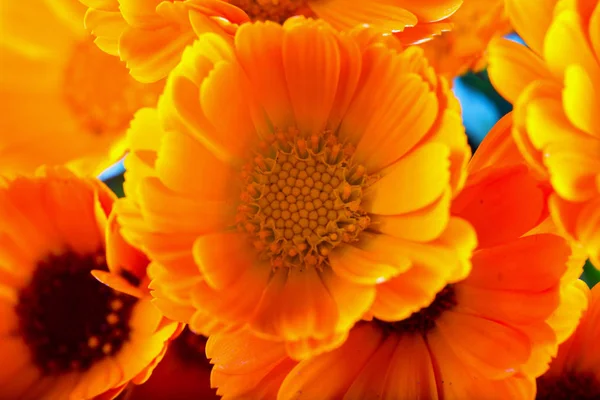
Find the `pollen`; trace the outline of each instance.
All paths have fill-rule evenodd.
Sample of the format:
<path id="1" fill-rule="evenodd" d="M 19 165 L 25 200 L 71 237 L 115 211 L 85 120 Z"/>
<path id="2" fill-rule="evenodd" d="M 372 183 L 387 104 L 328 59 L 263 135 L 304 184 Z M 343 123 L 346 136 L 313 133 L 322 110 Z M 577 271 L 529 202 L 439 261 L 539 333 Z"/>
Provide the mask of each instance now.
<path id="1" fill-rule="evenodd" d="M 79 121 L 85 132 L 95 135 L 102 135 L 108 133 L 118 133 L 127 128 L 134 113 L 140 108 L 155 105 L 163 87 L 163 83 L 145 84 L 137 82 L 130 76 L 125 64 L 116 57 L 111 56 L 98 49 L 92 40 L 84 40 L 75 47 L 65 67 L 63 82 L 64 97 L 75 118 Z"/>
<path id="2" fill-rule="evenodd" d="M 229 0 L 231 4 L 243 10 L 249 17 L 253 21 L 273 21 L 278 23 L 282 23 L 292 16 L 299 15 L 311 16 L 310 10 L 307 6 L 307 0 Z"/>
<path id="3" fill-rule="evenodd" d="M 367 213 L 360 208 L 364 188 L 371 184 L 374 178 L 367 175 L 364 167 L 355 163 L 352 158 L 353 147 L 338 142 L 335 136 L 328 134 L 310 137 L 302 137 L 292 128 L 287 132 L 278 132 L 269 143 L 263 143 L 262 150 L 243 169 L 242 176 L 245 187 L 241 197 L 242 202 L 238 210 L 237 219 L 238 229 L 249 234 L 254 246 L 262 257 L 270 260 L 274 268 L 296 266 L 318 266 L 327 261 L 327 257 L 336 246 L 358 240 L 359 235 L 371 223 Z"/>

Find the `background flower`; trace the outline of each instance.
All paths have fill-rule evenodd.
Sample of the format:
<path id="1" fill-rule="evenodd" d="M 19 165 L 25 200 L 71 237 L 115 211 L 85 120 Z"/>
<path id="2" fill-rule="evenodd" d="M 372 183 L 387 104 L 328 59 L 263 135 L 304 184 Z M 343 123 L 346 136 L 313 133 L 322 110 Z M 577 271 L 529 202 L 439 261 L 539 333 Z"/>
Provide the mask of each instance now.
<path id="1" fill-rule="evenodd" d="M 450 28 L 444 20 L 458 9 L 463 0 L 372 0 L 368 2 L 360 0 L 284 0 L 278 1 L 252 0 L 190 0 L 180 1 L 140 0 L 80 0 L 90 8 L 86 16 L 86 25 L 97 38 L 96 42 L 100 48 L 125 60 L 134 77 L 143 82 L 153 82 L 163 78 L 179 63 L 183 49 L 203 33 L 210 32 L 232 35 L 240 24 L 251 21 L 269 21 L 281 23 L 294 16 L 319 17 L 338 29 L 351 29 L 358 25 L 368 24 L 385 31 L 401 31 L 413 26 L 400 36 L 406 45 L 423 39 Z"/>
<path id="2" fill-rule="evenodd" d="M 0 352 L 7 358 L 0 368 L 0 399 L 92 398 L 99 395 L 114 396 L 130 381 L 139 382 L 145 380 L 166 349 L 165 344 L 176 331 L 177 324 L 165 320 L 149 301 L 116 292 L 97 281 L 91 274 L 93 269 L 106 270 L 104 230 L 114 197 L 109 190 L 96 180 L 77 178 L 65 169 L 44 170 L 34 178 L 18 178 L 4 183 L 0 188 L 0 236 L 2 245 L 0 263 Z M 135 286 L 136 276 L 122 273 L 123 278 Z"/>
<path id="3" fill-rule="evenodd" d="M 84 173 L 97 174 L 123 156 L 125 150 L 123 144 L 124 133 L 134 112 L 140 107 L 154 105 L 163 84 L 143 85 L 133 80 L 122 63 L 97 49 L 82 25 L 85 8 L 76 0 L 35 0 L 26 4 L 16 0 L 9 0 L 3 3 L 0 19 L 1 30 L 0 41 L 0 91 L 3 116 L 0 122 L 0 172 L 33 172 L 39 165 L 71 163 L 74 168 Z"/>
<path id="4" fill-rule="evenodd" d="M 495 41 L 490 48 L 491 62 L 490 72 L 493 83 L 506 98 L 515 104 L 514 125 L 513 132 L 519 149 L 534 168 L 552 184 L 554 192 L 550 200 L 550 207 L 555 221 L 565 233 L 585 246 L 593 263 L 597 265 L 600 261 L 600 153 L 600 126 L 596 112 L 600 99 L 594 89 L 600 85 L 599 49 L 596 45 L 600 40 L 597 28 L 600 3 L 582 0 L 569 2 L 544 1 L 538 4 L 509 1 L 507 9 L 516 29 L 523 37 L 532 50 L 504 41 Z M 532 22 L 529 18 L 533 13 L 537 17 Z"/>

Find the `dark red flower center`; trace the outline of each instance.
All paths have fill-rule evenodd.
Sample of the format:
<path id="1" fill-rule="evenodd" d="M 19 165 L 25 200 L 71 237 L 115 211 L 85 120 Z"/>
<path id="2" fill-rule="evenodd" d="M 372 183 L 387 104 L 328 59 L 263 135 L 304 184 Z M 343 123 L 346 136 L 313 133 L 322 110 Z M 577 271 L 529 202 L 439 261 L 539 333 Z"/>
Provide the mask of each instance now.
<path id="1" fill-rule="evenodd" d="M 401 321 L 389 322 L 374 319 L 387 332 L 399 334 L 412 334 L 419 333 L 425 335 L 435 327 L 437 319 L 445 312 L 455 307 L 457 303 L 454 287 L 452 285 L 448 285 L 438 293 L 433 301 L 428 307 L 424 308 L 419 311 L 414 313 L 409 317 Z"/>
<path id="2" fill-rule="evenodd" d="M 39 262 L 28 286 L 20 292 L 16 312 L 19 318 L 20 333 L 29 347 L 36 365 L 46 374 L 54 374 L 77 370 L 84 371 L 88 369 L 97 361 L 118 352 L 129 336 L 129 322 L 135 298 L 115 291 L 99 282 L 90 273 L 93 269 L 108 270 L 103 250 L 92 254 L 82 255 L 69 251 L 56 255 L 50 255 Z"/>
<path id="3" fill-rule="evenodd" d="M 564 374 L 558 377 L 547 377 L 543 376 L 537 379 L 537 391 L 536 400 L 569 400 L 573 399 L 582 400 L 595 400 L 600 399 L 600 382 L 593 373 L 577 372 L 572 371 Z"/>

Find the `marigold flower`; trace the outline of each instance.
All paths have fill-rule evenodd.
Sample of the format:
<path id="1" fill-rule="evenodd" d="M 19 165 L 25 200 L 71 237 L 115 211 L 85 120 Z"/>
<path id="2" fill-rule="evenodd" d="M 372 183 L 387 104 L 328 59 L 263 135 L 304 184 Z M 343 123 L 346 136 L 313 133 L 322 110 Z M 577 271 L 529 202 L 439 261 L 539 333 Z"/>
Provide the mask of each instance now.
<path id="1" fill-rule="evenodd" d="M 600 285 L 596 285 L 589 293 L 590 302 L 588 310 L 584 314 L 576 331 L 569 339 L 560 346 L 558 354 L 551 364 L 549 369 L 544 375 L 537 379 L 537 389 L 536 400 L 556 400 L 576 398 L 581 399 L 595 399 L 600 398 L 600 343 L 598 339 L 600 335 Z"/>
<path id="2" fill-rule="evenodd" d="M 116 268 L 110 260 L 114 258 L 110 253 L 105 257 L 105 225 L 115 196 L 97 180 L 77 178 L 65 169 L 43 171 L 31 178 L 18 177 L 0 185 L 0 350 L 4 360 L 0 368 L 0 399 L 85 399 L 99 396 L 113 398 L 130 382 L 143 382 L 166 349 L 165 343 L 176 332 L 178 324 L 166 320 L 151 304 L 148 297 L 138 298 L 117 292 L 97 281 L 91 274 L 92 269 L 119 271 L 122 280 L 128 282 L 134 292 L 139 278 L 126 268 Z"/>
<path id="3" fill-rule="evenodd" d="M 449 201 L 463 183 L 465 165 L 470 153 L 460 120 L 458 104 L 445 81 L 436 77 L 417 47 L 399 52 L 380 43 L 366 31 L 353 35 L 337 33 L 323 22 L 298 18 L 284 24 L 264 23 L 244 24 L 232 41 L 215 34 L 205 34 L 185 52 L 181 63 L 171 74 L 158 108 L 139 111 L 129 132 L 131 152 L 126 160 L 125 199 L 120 200 L 117 213 L 127 240 L 144 249 L 155 262 L 149 270 L 155 303 L 166 316 L 189 324 L 194 331 L 206 335 L 247 325 L 264 336 L 286 340 L 289 353 L 298 358 L 341 344 L 351 326 L 367 312 L 383 320 L 402 319 L 431 301 L 447 283 L 466 277 L 475 238 L 471 227 L 461 219 L 449 217 Z"/>
<path id="4" fill-rule="evenodd" d="M 556 234 L 544 233 L 539 225 L 547 216 L 544 191 L 523 164 L 499 168 L 488 168 L 472 173 L 464 189 L 454 202 L 453 211 L 473 224 L 477 230 L 480 243 L 473 256 L 471 274 L 465 279 L 445 287 L 428 306 L 401 321 L 385 322 L 376 318 L 360 322 L 352 329 L 346 342 L 337 349 L 297 363 L 286 356 L 284 346 L 253 335 L 249 332 L 215 334 L 207 342 L 207 355 L 214 365 L 211 380 L 224 399 L 244 398 L 263 399 L 360 399 L 365 398 L 396 399 L 532 399 L 535 392 L 535 378 L 545 371 L 557 345 L 573 331 L 586 304 L 585 285 L 572 274 L 582 269 L 572 264 L 572 253 L 566 241 Z"/>
<path id="5" fill-rule="evenodd" d="M 444 21 L 460 7 L 462 0 L 327 0 L 140 0 L 80 0 L 90 7 L 86 17 L 86 25 L 97 38 L 96 42 L 100 48 L 125 60 L 134 77 L 143 82 L 153 82 L 163 78 L 179 63 L 183 50 L 196 39 L 198 34 L 209 32 L 232 35 L 240 24 L 250 21 L 269 21 L 281 23 L 294 16 L 319 17 L 338 29 L 349 29 L 361 24 L 368 24 L 384 31 L 403 32 L 398 35 L 407 44 L 424 39 L 449 28 L 449 24 Z"/>
<path id="6" fill-rule="evenodd" d="M 144 106 L 154 106 L 163 84 L 143 85 L 131 78 L 124 64 L 99 50 L 83 27 L 84 7 L 76 0 L 57 0 L 24 2 L 15 0 L 3 1 L 0 17 L 0 88 L 2 115 L 0 122 L 0 173 L 32 173 L 39 165 L 71 163 L 74 168 L 83 173 L 97 174 L 123 156 L 125 132 L 134 112 Z"/>
<path id="7" fill-rule="evenodd" d="M 460 8 L 450 19 L 452 23 L 452 28 L 450 32 L 445 32 L 422 45 L 431 64 L 438 73 L 450 78 L 462 75 L 469 71 L 480 71 L 486 67 L 487 61 L 485 55 L 488 44 L 492 38 L 510 33 L 512 29 L 504 8 L 504 0 L 466 0 Z"/>
<path id="8" fill-rule="evenodd" d="M 599 21 L 600 5 L 596 0 L 522 2 L 511 0 L 507 2 L 508 12 L 518 33 L 525 39 L 531 50 L 513 43 L 501 40 L 494 41 L 490 48 L 490 76 L 498 91 L 515 104 L 513 134 L 518 147 L 530 164 L 552 185 L 554 192 L 550 199 L 550 207 L 555 221 L 567 235 L 584 245 L 594 265 L 600 265 L 600 121 L 597 115 L 600 98 L 594 89 L 600 86 L 600 50 L 597 45 L 600 41 Z"/>

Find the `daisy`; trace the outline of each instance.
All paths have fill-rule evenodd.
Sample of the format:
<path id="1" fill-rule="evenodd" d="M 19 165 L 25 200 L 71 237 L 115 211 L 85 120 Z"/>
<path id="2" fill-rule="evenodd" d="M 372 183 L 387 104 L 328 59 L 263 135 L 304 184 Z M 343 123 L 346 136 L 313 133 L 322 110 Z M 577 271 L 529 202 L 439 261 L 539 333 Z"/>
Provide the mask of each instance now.
<path id="1" fill-rule="evenodd" d="M 247 398 L 258 399 L 417 399 L 532 399 L 535 393 L 535 378 L 544 372 L 559 343 L 572 333 L 587 303 L 585 285 L 576 279 L 582 264 L 573 264 L 573 254 L 567 242 L 558 235 L 546 232 L 540 221 L 547 219 L 543 191 L 524 165 L 486 168 L 472 173 L 464 190 L 454 202 L 453 211 L 472 223 L 477 230 L 480 244 L 473 256 L 471 273 L 466 279 L 446 286 L 429 305 L 400 321 L 385 321 L 375 318 L 357 323 L 342 346 L 332 351 L 298 363 L 287 356 L 283 344 L 262 339 L 249 332 L 215 334 L 207 342 L 207 355 L 214 365 L 211 380 L 223 399 Z"/>
<path id="2" fill-rule="evenodd" d="M 288 352 L 298 359 L 342 343 L 352 325 L 368 312 L 384 321 L 404 318 L 430 302 L 445 285 L 468 275 L 470 254 L 476 244 L 473 231 L 467 222 L 449 215 L 449 201 L 463 184 L 465 165 L 470 153 L 460 119 L 458 105 L 446 82 L 435 75 L 417 47 L 403 51 L 385 46 L 374 33 L 364 29 L 351 35 L 338 33 L 321 21 L 294 19 L 281 26 L 270 22 L 247 24 L 239 28 L 233 41 L 215 34 L 205 34 L 185 52 L 181 63 L 171 74 L 159 108 L 139 111 L 129 132 L 131 152 L 126 161 L 125 198 L 115 207 L 126 239 L 145 250 L 154 261 L 149 271 L 155 304 L 166 316 L 189 324 L 195 332 L 205 334 L 248 326 L 262 336 L 287 340 Z"/>
<path id="3" fill-rule="evenodd" d="M 80 0 L 90 7 L 86 17 L 86 25 L 96 37 L 96 42 L 100 48 L 125 60 L 134 77 L 143 82 L 151 82 L 164 78 L 179 61 L 184 48 L 195 40 L 200 33 L 215 32 L 222 34 L 233 34 L 240 24 L 250 21 L 269 21 L 281 23 L 294 16 L 319 17 L 337 29 L 351 29 L 357 25 L 368 24 L 384 31 L 397 32 L 405 44 L 422 40 L 452 27 L 445 20 L 461 6 L 463 0 L 276 0 L 141 0 Z"/>
<path id="4" fill-rule="evenodd" d="M 580 243 L 586 248 L 593 264 L 600 265 L 600 123 L 596 112 L 600 103 L 600 98 L 593 88 L 600 87 L 600 49 L 597 44 L 600 40 L 599 22 L 600 4 L 595 0 L 522 2 L 511 0 L 507 2 L 507 11 L 518 33 L 523 37 L 530 49 L 504 40 L 495 40 L 490 47 L 490 77 L 498 91 L 515 105 L 513 133 L 517 146 L 529 163 L 554 188 L 549 204 L 554 220 L 568 237 Z"/>
<path id="5" fill-rule="evenodd" d="M 132 79 L 123 63 L 98 49 L 82 25 L 85 9 L 77 0 L 58 0 L 23 2 L 15 0 L 3 1 L 0 22 L 3 31 L 0 37 L 0 91 L 3 113 L 0 122 L 0 173 L 32 173 L 39 165 L 68 163 L 79 172 L 96 175 L 124 155 L 124 135 L 133 113 L 141 107 L 155 105 L 163 84 L 144 85 Z"/>
<path id="6" fill-rule="evenodd" d="M 124 261 L 131 258 L 132 249 L 125 246 L 113 247 L 112 253 L 106 254 L 104 229 L 115 196 L 99 181 L 79 178 L 64 169 L 49 169 L 38 173 L 35 177 L 6 180 L 0 187 L 0 351 L 4 359 L 0 371 L 0 399 L 83 399 L 98 396 L 115 397 L 130 381 L 141 383 L 146 379 L 166 349 L 166 343 L 177 331 L 179 325 L 163 318 L 146 297 L 137 297 L 117 292 L 97 281 L 91 274 L 91 270 L 118 271 L 119 278 L 135 289 L 140 285 L 140 277 L 124 263 L 114 264 L 115 260 Z"/>

